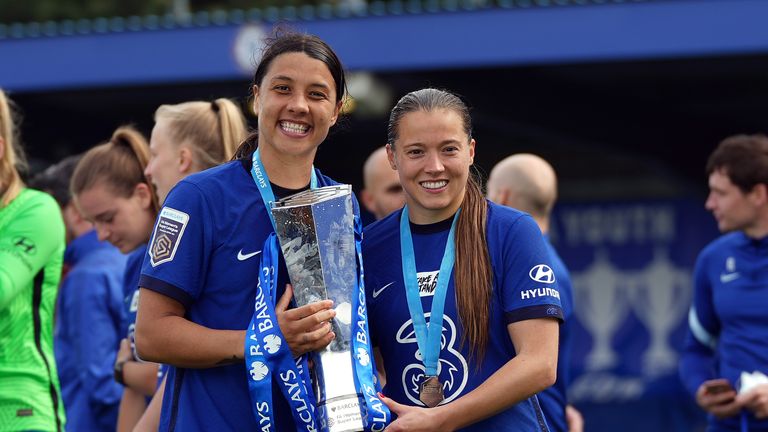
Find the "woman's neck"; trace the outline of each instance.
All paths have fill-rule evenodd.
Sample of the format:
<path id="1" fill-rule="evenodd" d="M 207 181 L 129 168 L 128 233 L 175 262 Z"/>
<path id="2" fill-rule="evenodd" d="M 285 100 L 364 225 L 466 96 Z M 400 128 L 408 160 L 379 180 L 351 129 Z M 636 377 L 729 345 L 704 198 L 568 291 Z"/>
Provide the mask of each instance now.
<path id="1" fill-rule="evenodd" d="M 421 207 L 417 204 L 410 202 L 407 200 L 409 221 L 418 225 L 423 225 L 432 224 L 446 220 L 455 214 L 461 206 L 462 200 L 440 209 L 429 209 Z"/>
<path id="2" fill-rule="evenodd" d="M 270 181 L 272 183 L 287 189 L 299 189 L 304 187 L 310 183 L 313 162 L 316 149 L 307 154 L 299 155 L 291 155 L 281 154 L 275 151 L 269 146 L 265 146 L 259 150 L 261 159 Z"/>

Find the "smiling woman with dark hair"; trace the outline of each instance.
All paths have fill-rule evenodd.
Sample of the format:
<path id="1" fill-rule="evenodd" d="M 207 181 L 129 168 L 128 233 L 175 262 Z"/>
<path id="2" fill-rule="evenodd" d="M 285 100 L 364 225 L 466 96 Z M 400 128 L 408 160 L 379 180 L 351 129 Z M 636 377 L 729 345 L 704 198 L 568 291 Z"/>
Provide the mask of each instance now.
<path id="1" fill-rule="evenodd" d="M 444 90 L 424 89 L 406 94 L 392 110 L 388 128 L 388 157 L 392 168 L 397 170 L 406 198 L 405 208 L 366 228 L 363 244 L 371 332 L 386 378 L 383 400 L 398 417 L 386 431 L 549 431 L 535 394 L 554 383 L 556 374 L 559 321 L 562 317 L 560 302 L 543 237 L 533 219 L 527 214 L 487 202 L 471 172 L 476 147 L 467 106 L 456 96 Z"/>
<path id="2" fill-rule="evenodd" d="M 258 130 L 240 146 L 233 161 L 182 180 L 169 194 L 158 218 L 148 258 L 143 266 L 137 333 L 137 347 L 142 358 L 170 364 L 159 430 L 210 431 L 261 430 L 249 393 L 248 374 L 244 362 L 246 331 L 252 317 L 260 271 L 259 261 L 262 245 L 274 231 L 269 210 L 270 202 L 305 189 L 337 184 L 312 166 L 315 154 L 338 119 L 345 90 L 344 72 L 336 55 L 326 43 L 313 35 L 283 34 L 268 42 L 256 71 L 253 84 L 254 110 L 258 116 Z M 276 308 L 277 322 L 294 357 L 324 347 L 335 337 L 328 322 L 335 314 L 328 300 L 293 309 L 286 309 L 293 293 L 286 286 L 285 267 L 281 262 Z M 276 424 L 272 430 L 286 431 L 295 430 L 286 403 L 276 402 L 273 414 Z"/>

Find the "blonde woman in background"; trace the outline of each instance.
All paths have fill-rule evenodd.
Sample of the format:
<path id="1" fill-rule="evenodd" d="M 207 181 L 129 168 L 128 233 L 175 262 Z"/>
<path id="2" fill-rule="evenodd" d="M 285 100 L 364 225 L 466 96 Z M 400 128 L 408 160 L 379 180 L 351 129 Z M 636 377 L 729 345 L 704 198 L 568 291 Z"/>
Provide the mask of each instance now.
<path id="1" fill-rule="evenodd" d="M 151 158 L 145 170 L 145 174 L 155 186 L 160 202 L 163 202 L 172 188 L 187 175 L 213 167 L 231 159 L 240 143 L 244 140 L 247 134 L 246 121 L 239 107 L 229 99 L 219 98 L 212 102 L 196 101 L 170 105 L 162 105 L 155 111 L 155 125 L 152 131 L 150 143 Z M 154 431 L 158 430 L 162 401 L 165 385 L 165 365 L 161 365 L 158 375 L 158 389 L 149 406 L 133 431 Z"/>
<path id="2" fill-rule="evenodd" d="M 231 159 L 239 145 L 246 138 L 247 131 L 244 117 L 238 106 L 229 99 L 221 98 L 211 102 L 196 101 L 170 105 L 162 105 L 155 111 L 155 125 L 152 131 L 150 143 L 151 158 L 144 172 L 155 186 L 161 203 L 175 184 L 187 175 L 213 167 Z"/>
<path id="3" fill-rule="evenodd" d="M 0 431 L 35 430 L 64 430 L 65 417 L 53 350 L 53 319 L 56 297 L 61 274 L 65 244 L 65 230 L 58 204 L 47 194 L 26 188 L 17 169 L 23 167 L 25 158 L 17 143 L 10 102 L 0 89 Z"/>

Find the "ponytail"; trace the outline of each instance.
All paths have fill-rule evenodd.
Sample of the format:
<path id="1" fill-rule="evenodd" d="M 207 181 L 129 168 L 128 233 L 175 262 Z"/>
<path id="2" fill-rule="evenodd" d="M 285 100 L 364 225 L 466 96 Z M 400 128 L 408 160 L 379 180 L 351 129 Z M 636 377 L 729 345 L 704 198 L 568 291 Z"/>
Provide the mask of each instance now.
<path id="1" fill-rule="evenodd" d="M 115 131 L 109 141 L 93 148 L 85 153 L 75 169 L 70 185 L 72 195 L 76 196 L 102 182 L 107 184 L 115 194 L 124 197 L 130 197 L 134 192 L 136 185 L 143 183 L 147 185 L 151 193 L 151 211 L 155 216 L 159 209 L 158 199 L 153 186 L 145 177 L 144 172 L 150 157 L 148 144 L 143 135 L 131 126 L 122 126 Z"/>
<path id="2" fill-rule="evenodd" d="M 454 272 L 456 301 L 460 319 L 464 328 L 461 341 L 462 346 L 468 339 L 470 343 L 469 359 L 477 355 L 477 365 L 481 364 L 488 344 L 489 310 L 492 299 L 492 270 L 486 237 L 487 215 L 487 203 L 483 195 L 477 174 L 470 172 L 468 179 L 455 234 L 455 263 Z"/>
<path id="3" fill-rule="evenodd" d="M 155 111 L 155 122 L 167 119 L 169 126 L 169 133 L 174 145 L 186 144 L 192 150 L 193 154 L 195 167 L 199 170 L 204 170 L 230 160 L 234 153 L 237 146 L 245 137 L 247 132 L 246 121 L 239 107 L 229 99 L 220 98 L 210 102 L 196 101 L 170 105 L 162 105 Z"/>

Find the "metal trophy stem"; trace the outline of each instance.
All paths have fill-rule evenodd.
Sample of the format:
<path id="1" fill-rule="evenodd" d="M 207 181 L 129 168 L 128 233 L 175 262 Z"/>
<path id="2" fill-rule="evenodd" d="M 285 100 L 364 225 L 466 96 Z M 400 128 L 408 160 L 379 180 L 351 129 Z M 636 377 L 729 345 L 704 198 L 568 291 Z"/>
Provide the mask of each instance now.
<path id="1" fill-rule="evenodd" d="M 357 266 L 354 233 L 354 218 L 351 187 L 347 184 L 304 191 L 273 203 L 272 210 L 277 234 L 293 288 L 295 302 L 300 306 L 326 299 L 334 300 L 336 315 L 331 324 L 336 337 L 323 351 L 313 354 L 314 367 L 312 372 L 313 384 L 318 403 L 316 413 L 322 429 L 328 432 L 363 431 L 363 414 L 361 410 L 361 397 L 354 383 L 354 372 L 350 350 L 351 340 L 352 303 L 357 275 Z"/>

